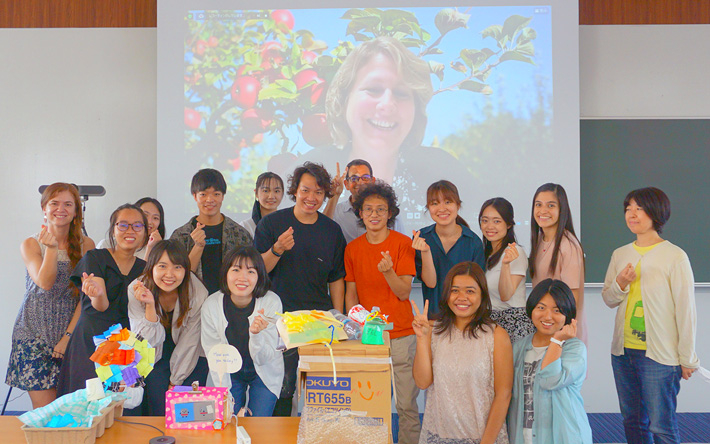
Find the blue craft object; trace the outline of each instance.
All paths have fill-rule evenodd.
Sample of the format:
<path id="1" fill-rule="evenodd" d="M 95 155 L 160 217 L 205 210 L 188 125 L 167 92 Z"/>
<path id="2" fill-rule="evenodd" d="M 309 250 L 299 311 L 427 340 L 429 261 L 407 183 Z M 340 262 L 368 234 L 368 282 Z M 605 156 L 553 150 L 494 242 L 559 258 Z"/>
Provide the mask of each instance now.
<path id="1" fill-rule="evenodd" d="M 46 427 L 51 428 L 73 427 L 77 427 L 78 425 L 74 418 L 71 414 L 66 414 L 62 415 L 56 415 L 47 423 Z"/>

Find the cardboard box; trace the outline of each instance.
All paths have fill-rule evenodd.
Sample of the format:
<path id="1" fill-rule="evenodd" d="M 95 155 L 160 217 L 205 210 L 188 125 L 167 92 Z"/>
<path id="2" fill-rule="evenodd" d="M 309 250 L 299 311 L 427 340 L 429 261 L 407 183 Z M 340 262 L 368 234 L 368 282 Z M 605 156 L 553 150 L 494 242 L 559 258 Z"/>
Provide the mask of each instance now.
<path id="1" fill-rule="evenodd" d="M 332 345 L 336 382 L 333 377 L 333 365 L 328 348 L 321 344 L 317 344 L 299 347 L 299 396 L 303 397 L 305 405 L 324 409 L 324 411 L 336 411 L 345 410 L 366 412 L 366 416 L 377 419 L 388 426 L 390 443 L 392 439 L 391 417 L 392 373 L 389 336 L 385 333 L 385 345 L 365 345 L 358 341 L 349 340 Z"/>

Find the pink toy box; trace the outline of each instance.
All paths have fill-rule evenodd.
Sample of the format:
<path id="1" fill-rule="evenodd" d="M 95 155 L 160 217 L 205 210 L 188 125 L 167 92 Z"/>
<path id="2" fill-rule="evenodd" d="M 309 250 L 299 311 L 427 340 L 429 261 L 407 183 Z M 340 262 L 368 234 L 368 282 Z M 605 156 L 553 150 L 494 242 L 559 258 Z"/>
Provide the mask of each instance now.
<path id="1" fill-rule="evenodd" d="M 222 430 L 230 422 L 232 414 L 232 406 L 231 395 L 227 388 L 219 387 L 176 387 L 172 390 L 166 392 L 166 428 L 192 430 Z"/>

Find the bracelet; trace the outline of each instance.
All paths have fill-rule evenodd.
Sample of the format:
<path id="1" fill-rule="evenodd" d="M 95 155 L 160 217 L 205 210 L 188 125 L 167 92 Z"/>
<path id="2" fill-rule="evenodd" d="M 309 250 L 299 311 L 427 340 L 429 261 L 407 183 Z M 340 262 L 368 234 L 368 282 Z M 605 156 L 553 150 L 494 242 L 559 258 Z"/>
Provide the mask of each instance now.
<path id="1" fill-rule="evenodd" d="M 550 339 L 551 343 L 554 343 L 562 347 L 566 341 L 562 340 L 562 341 L 557 339 L 553 337 L 553 338 Z"/>
<path id="2" fill-rule="evenodd" d="M 283 253 L 280 254 L 276 252 L 276 251 L 273 245 L 272 244 L 271 251 L 274 256 L 281 258 L 279 257 L 281 257 Z"/>
<path id="3" fill-rule="evenodd" d="M 72 333 L 68 331 L 66 331 L 65 334 L 65 336 L 71 337 L 72 335 Z"/>

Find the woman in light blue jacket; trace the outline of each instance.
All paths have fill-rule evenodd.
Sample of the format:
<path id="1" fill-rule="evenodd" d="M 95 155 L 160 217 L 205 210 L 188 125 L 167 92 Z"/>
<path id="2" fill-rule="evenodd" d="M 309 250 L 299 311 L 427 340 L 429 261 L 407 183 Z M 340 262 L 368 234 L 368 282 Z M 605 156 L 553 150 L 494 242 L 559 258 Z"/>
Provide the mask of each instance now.
<path id="1" fill-rule="evenodd" d="M 571 289 L 561 280 L 546 279 L 535 287 L 527 300 L 526 311 L 537 331 L 515 343 L 513 352 L 515 372 L 512 398 L 508 414 L 508 431 L 511 444 L 566 444 L 571 443 L 592 444 L 591 430 L 580 391 L 586 375 L 587 350 L 583 342 L 576 338 L 577 329 L 575 300 Z"/>

